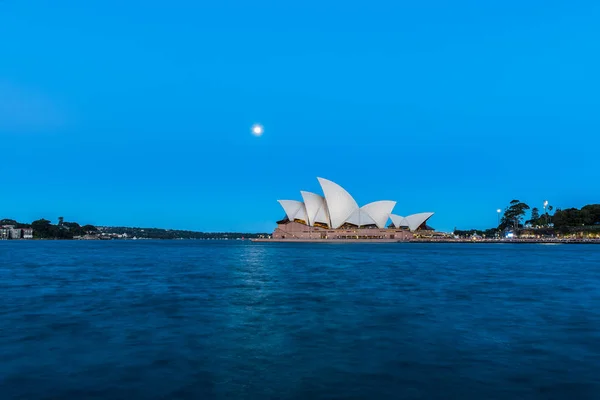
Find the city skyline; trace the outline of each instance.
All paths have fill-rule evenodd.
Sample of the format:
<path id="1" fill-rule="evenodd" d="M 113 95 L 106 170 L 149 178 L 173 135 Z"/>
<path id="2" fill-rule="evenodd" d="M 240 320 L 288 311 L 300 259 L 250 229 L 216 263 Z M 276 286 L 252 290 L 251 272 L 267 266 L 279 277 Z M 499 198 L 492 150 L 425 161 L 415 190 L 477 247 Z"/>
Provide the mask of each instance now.
<path id="1" fill-rule="evenodd" d="M 600 144 L 599 89 L 600 5 L 590 1 L 571 4 L 508 1 L 501 4 L 377 2 L 359 9 L 342 2 L 306 2 L 303 7 L 265 2 L 202 4 L 186 0 L 171 8 L 139 1 L 123 3 L 110 0 L 99 3 L 0 2 L 0 30 L 3 61 L 0 65 L 0 142 L 3 152 L 0 170 L 0 217 L 26 221 L 59 216 L 95 225 L 141 226 L 206 231 L 269 232 L 283 215 L 277 199 L 297 197 L 298 190 L 318 192 L 317 175 L 343 183 L 359 204 L 393 198 L 406 215 L 434 209 L 431 225 L 440 231 L 496 226 L 498 213 L 515 198 L 541 210 L 546 199 L 557 209 L 600 202 L 600 172 L 596 159 Z"/>

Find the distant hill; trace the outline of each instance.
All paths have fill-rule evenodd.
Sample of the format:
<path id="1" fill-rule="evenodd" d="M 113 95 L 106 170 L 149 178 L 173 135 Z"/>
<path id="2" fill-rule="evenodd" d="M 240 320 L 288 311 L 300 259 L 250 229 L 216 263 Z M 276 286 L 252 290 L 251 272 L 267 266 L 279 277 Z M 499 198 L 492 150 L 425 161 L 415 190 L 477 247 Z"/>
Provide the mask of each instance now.
<path id="1" fill-rule="evenodd" d="M 11 219 L 0 219 L 0 226 L 10 225 L 14 226 L 18 228 L 29 228 L 32 226 L 29 224 L 19 223 L 18 221 Z"/>
<path id="2" fill-rule="evenodd" d="M 202 232 L 183 230 L 177 230 L 153 228 L 125 227 L 98 227 L 100 234 L 126 235 L 128 238 L 161 239 L 229 239 L 266 237 L 270 235 L 269 233 L 254 233 L 232 232 Z"/>
<path id="3" fill-rule="evenodd" d="M 22 223 L 12 219 L 0 219 L 0 226 L 7 225 L 13 225 L 19 228 L 33 228 L 34 238 L 41 239 L 71 239 L 83 236 L 90 238 L 97 237 L 101 237 L 106 239 L 115 238 L 131 238 L 135 237 L 141 239 L 231 239 L 252 238 L 269 237 L 269 233 L 218 232 L 198 232 L 194 231 L 153 228 L 125 227 L 97 227 L 90 225 L 81 226 L 77 223 L 64 221 L 61 216 L 57 224 L 52 224 L 49 220 L 43 219 L 34 221 L 30 224 Z"/>

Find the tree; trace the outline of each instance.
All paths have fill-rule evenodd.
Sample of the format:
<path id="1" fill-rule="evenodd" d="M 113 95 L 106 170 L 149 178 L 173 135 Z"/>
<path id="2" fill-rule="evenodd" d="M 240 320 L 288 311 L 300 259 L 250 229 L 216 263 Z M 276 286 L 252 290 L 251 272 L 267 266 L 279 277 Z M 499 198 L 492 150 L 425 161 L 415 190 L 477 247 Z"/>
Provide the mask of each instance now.
<path id="1" fill-rule="evenodd" d="M 33 221 L 31 225 L 34 233 L 35 237 L 42 238 L 48 238 L 53 237 L 53 227 L 49 220 L 43 219 Z"/>
<path id="2" fill-rule="evenodd" d="M 596 225 L 600 224 L 600 204 L 590 204 L 592 205 L 587 205 L 582 208 L 582 210 L 588 211 L 589 215 L 589 225 Z"/>
<path id="3" fill-rule="evenodd" d="M 582 208 L 581 210 L 573 208 L 562 210 L 557 210 L 552 219 L 555 227 L 560 228 L 573 227 L 585 225 L 594 225 L 600 222 L 600 205 L 590 205 Z M 597 210 L 597 214 L 595 214 L 595 210 Z"/>
<path id="4" fill-rule="evenodd" d="M 87 224 L 89 225 L 85 225 L 82 227 L 81 228 L 84 232 L 88 233 L 93 232 L 97 232 L 98 230 L 95 226 L 91 225 Z"/>
<path id="5" fill-rule="evenodd" d="M 32 222 L 31 226 L 33 230 L 35 238 L 54 239 L 72 239 L 73 235 L 67 227 L 52 225 L 50 221 L 45 219 L 42 219 Z"/>
<path id="6" fill-rule="evenodd" d="M 527 210 L 531 209 L 527 204 L 515 199 L 510 202 L 510 206 L 506 208 L 501 223 L 499 227 L 501 229 L 505 229 L 511 226 L 515 231 L 518 230 L 521 225 L 522 220 Z"/>
<path id="7" fill-rule="evenodd" d="M 539 225 L 539 221 L 540 217 L 539 210 L 537 207 L 534 207 L 531 211 L 531 218 L 529 222 L 533 225 Z"/>
<path id="8" fill-rule="evenodd" d="M 549 213 L 553 210 L 553 206 L 552 205 L 548 205 L 546 208 L 546 210 L 544 216 L 544 224 L 547 226 L 549 226 L 551 222 L 552 219 L 550 214 Z"/>

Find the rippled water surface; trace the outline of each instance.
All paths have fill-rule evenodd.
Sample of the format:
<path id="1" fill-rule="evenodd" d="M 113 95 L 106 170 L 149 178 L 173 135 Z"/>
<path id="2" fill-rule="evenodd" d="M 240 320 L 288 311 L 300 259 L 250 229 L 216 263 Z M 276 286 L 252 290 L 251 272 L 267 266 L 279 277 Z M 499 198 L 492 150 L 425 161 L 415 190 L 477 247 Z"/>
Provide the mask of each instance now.
<path id="1" fill-rule="evenodd" d="M 0 241 L 0 399 L 208 399 L 212 398 L 297 399 L 328 398 L 359 399 L 408 398 L 469 399 L 600 399 L 600 245 L 417 244 L 290 244 L 206 241 L 16 242 Z"/>

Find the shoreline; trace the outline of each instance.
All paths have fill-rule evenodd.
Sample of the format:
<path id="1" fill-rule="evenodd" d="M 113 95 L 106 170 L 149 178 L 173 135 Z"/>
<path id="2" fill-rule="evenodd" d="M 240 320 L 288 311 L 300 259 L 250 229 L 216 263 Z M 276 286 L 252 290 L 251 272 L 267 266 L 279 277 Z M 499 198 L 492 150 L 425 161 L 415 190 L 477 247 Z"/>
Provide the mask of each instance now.
<path id="1" fill-rule="evenodd" d="M 407 240 L 385 239 L 250 239 L 251 242 L 264 243 L 345 243 L 411 243 L 450 243 L 473 244 L 600 244 L 600 239 L 513 239 L 503 240 L 491 239 L 487 240 L 451 239 L 417 239 Z"/>
<path id="2" fill-rule="evenodd" d="M 116 241 L 180 241 L 184 240 L 195 241 L 212 241 L 270 243 L 313 243 L 344 244 L 377 243 L 447 243 L 470 244 L 600 244 L 600 239 L 505 239 L 507 240 L 489 239 L 472 240 L 468 239 L 413 239 L 409 240 L 389 239 L 268 239 L 264 238 L 232 239 L 161 239 L 157 238 L 129 239 L 64 239 L 36 238 L 34 239 L 16 239 L 0 240 L 0 242 L 11 242 L 16 241 L 21 242 L 44 241 L 80 241 L 82 242 L 91 241 L 99 242 Z"/>

